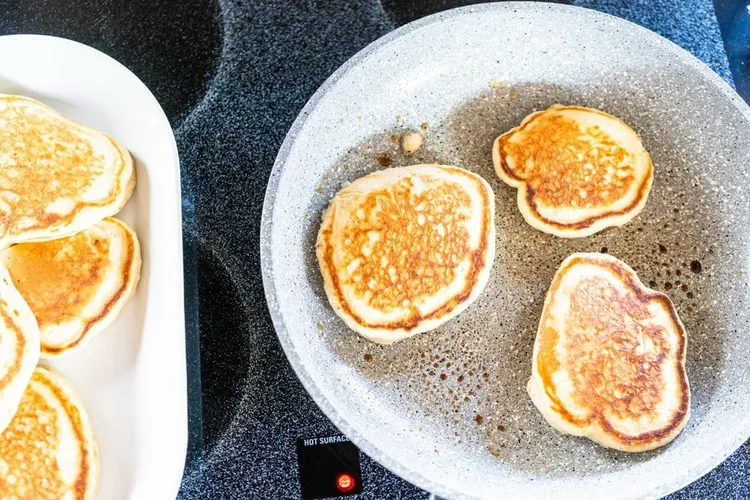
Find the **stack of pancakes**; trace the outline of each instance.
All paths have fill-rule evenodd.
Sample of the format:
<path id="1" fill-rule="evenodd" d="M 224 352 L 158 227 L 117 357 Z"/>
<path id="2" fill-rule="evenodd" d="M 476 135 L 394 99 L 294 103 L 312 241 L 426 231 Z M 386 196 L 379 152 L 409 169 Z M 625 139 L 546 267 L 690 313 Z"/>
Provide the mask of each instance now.
<path id="1" fill-rule="evenodd" d="M 430 164 L 387 169 L 359 178 L 337 193 L 324 214 L 315 247 L 328 299 L 336 314 L 353 330 L 376 343 L 389 344 L 436 328 L 461 312 L 478 298 L 489 278 L 495 250 L 494 193 L 480 176 L 456 167 Z M 589 438 L 605 446 L 626 451 L 645 451 L 668 443 L 683 429 L 689 414 L 690 394 L 685 369 L 686 333 L 668 296 L 646 288 L 630 267 L 610 255 L 573 253 L 560 267 L 549 290 L 537 333 L 528 393 L 546 420 L 560 431 Z M 653 165 L 637 134 L 624 122 L 604 112 L 584 107 L 556 105 L 528 116 L 519 126 L 497 137 L 491 155 L 499 179 L 517 189 L 517 205 L 525 220 L 536 229 L 564 238 L 580 238 L 629 222 L 644 208 L 653 182 Z"/>
<path id="2" fill-rule="evenodd" d="M 111 217 L 120 211 L 132 194 L 135 184 L 135 171 L 130 153 L 109 136 L 78 124 L 39 102 L 25 97 L 0 95 L 0 258 L 0 313 L 5 320 L 0 324 L 0 490 L 5 498 L 68 499 L 89 499 L 95 496 L 99 473 L 98 452 L 91 424 L 79 396 L 63 376 L 47 366 L 38 365 L 39 360 L 71 354 L 111 323 L 133 293 L 139 277 L 141 258 L 137 236 L 125 223 Z"/>

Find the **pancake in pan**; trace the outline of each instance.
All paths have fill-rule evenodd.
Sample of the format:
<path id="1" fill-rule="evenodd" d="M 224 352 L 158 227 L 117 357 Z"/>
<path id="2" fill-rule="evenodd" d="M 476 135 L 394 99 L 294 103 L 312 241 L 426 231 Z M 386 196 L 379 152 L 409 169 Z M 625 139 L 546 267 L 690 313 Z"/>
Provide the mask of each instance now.
<path id="1" fill-rule="evenodd" d="M 67 380 L 50 368 L 39 366 L 34 371 L 13 420 L 0 436 L 0 490 L 2 498 L 45 500 L 92 500 L 96 494 L 99 472 L 98 452 L 91 425 L 80 398 Z"/>
<path id="2" fill-rule="evenodd" d="M 0 431 L 6 427 L 11 420 L 16 410 L 34 369 L 39 359 L 40 347 L 40 336 L 37 323 L 30 308 L 13 285 L 10 275 L 4 267 L 0 265 L 0 315 L 2 319 L 0 323 Z"/>
<path id="3" fill-rule="evenodd" d="M 581 253 L 570 255 L 557 271 L 545 301 L 534 348 L 531 377 L 527 388 L 533 402 L 550 424 L 561 432 L 586 437 L 607 447 L 629 452 L 639 452 L 660 447 L 677 436 L 688 420 L 690 401 L 690 392 L 685 369 L 686 333 L 669 298 L 644 286 L 630 267 L 612 256 L 601 254 Z"/>
<path id="4" fill-rule="evenodd" d="M 557 236 L 569 238 L 588 236 L 609 227 L 623 225 L 636 216 L 645 205 L 653 179 L 652 163 L 637 134 L 624 122 L 606 113 L 585 107 L 553 105 L 548 109 L 534 113 L 525 118 L 521 125 L 498 137 L 493 147 L 493 160 L 497 174 L 506 183 L 518 189 L 517 204 L 526 221 L 535 228 Z"/>
<path id="5" fill-rule="evenodd" d="M 0 248 L 22 242 L 48 240 L 74 234 L 119 211 L 133 192 L 135 175 L 131 156 L 127 150 L 109 136 L 74 122 L 46 105 L 29 98 L 0 94 Z"/>
<path id="6" fill-rule="evenodd" d="M 51 357 L 70 352 L 84 345 L 90 338 L 110 324 L 134 292 L 140 273 L 141 258 L 139 244 L 135 233 L 123 222 L 113 218 L 106 219 L 72 236 L 45 242 L 18 244 L 4 251 L 2 256 L 16 287 L 28 303 L 38 322 L 41 335 L 42 357 Z"/>
<path id="7" fill-rule="evenodd" d="M 494 196 L 490 186 L 476 174 L 454 167 L 426 164 L 379 171 L 356 180 L 336 194 L 325 212 L 317 240 L 316 251 L 328 298 L 334 310 L 350 328 L 376 343 L 389 344 L 435 328 L 461 312 L 480 295 L 488 279 L 495 252 Z"/>

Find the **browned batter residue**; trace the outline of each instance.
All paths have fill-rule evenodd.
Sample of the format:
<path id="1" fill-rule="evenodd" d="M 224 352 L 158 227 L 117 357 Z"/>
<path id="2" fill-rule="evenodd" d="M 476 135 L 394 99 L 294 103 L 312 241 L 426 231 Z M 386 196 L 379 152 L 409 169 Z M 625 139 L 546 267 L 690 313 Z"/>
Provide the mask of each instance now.
<path id="1" fill-rule="evenodd" d="M 393 161 L 392 158 L 390 154 L 386 152 L 384 152 L 379 154 L 375 157 L 379 164 L 384 167 L 390 167 Z"/>

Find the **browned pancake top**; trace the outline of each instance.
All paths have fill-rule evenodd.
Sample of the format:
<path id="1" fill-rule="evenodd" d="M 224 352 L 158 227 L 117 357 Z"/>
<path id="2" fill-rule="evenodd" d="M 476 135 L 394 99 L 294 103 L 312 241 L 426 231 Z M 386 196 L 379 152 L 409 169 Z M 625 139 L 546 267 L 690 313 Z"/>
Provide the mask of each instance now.
<path id="1" fill-rule="evenodd" d="M 61 403 L 70 420 L 79 446 L 80 460 L 78 476 L 70 489 L 61 479 L 61 473 L 57 461 L 57 453 L 60 442 L 58 435 L 58 415 L 56 409 L 41 395 L 35 390 L 26 389 L 17 412 L 10 424 L 0 436 L 0 492 L 22 498 L 32 498 L 42 500 L 57 500 L 69 491 L 73 492 L 73 499 L 83 499 L 87 486 L 88 466 L 85 460 L 88 450 L 82 430 L 83 423 L 78 409 L 68 401 L 67 397 L 57 385 L 46 376 L 44 371 L 38 369 L 33 373 L 31 382 L 45 385 Z"/>
<path id="2" fill-rule="evenodd" d="M 623 293 L 604 280 L 586 279 L 577 285 L 571 296 L 571 313 L 566 320 L 566 336 L 564 349 L 567 353 L 568 370 L 571 375 L 575 391 L 574 397 L 581 406 L 594 409 L 606 414 L 614 414 L 621 418 L 639 418 L 650 413 L 661 400 L 661 389 L 664 383 L 660 363 L 671 349 L 664 337 L 664 329 L 656 325 L 641 326 L 639 322 L 648 319 L 650 315 L 645 304 L 629 293 Z M 639 351 L 636 336 L 641 337 L 640 342 L 648 344 L 652 349 Z"/>
<path id="3" fill-rule="evenodd" d="M 72 236 L 47 242 L 21 244 L 12 248 L 9 252 L 10 260 L 9 267 L 14 283 L 31 308 L 41 328 L 48 324 L 58 323 L 68 319 L 81 316 L 85 307 L 92 299 L 103 279 L 110 261 L 109 254 L 110 241 L 106 238 L 93 238 L 87 230 Z"/>
<path id="4" fill-rule="evenodd" d="M 500 140 L 501 158 L 514 158 L 515 166 L 512 171 L 504 161 L 504 169 L 509 176 L 527 181 L 529 188 L 534 191 L 536 200 L 548 206 L 559 207 L 590 208 L 605 204 L 609 204 L 625 195 L 634 180 L 631 154 L 620 146 L 605 132 L 596 125 L 584 128 L 576 121 L 557 113 L 543 113 L 536 116 L 518 130 L 523 134 L 506 136 Z M 630 158 L 624 166 L 619 164 Z"/>
<path id="5" fill-rule="evenodd" d="M 560 334 L 543 318 L 537 366 L 547 394 L 553 402 L 554 410 L 564 419 L 578 425 L 586 425 L 596 422 L 623 441 L 635 444 L 655 439 L 667 434 L 682 420 L 688 409 L 689 393 L 683 367 L 665 366 L 663 361 L 668 357 L 682 361 L 685 347 L 685 333 L 671 302 L 665 295 L 645 289 L 637 283 L 631 272 L 610 261 L 592 262 L 606 267 L 617 275 L 625 286 L 625 290 L 616 287 L 602 277 L 589 277 L 578 282 L 569 297 L 570 303 L 569 313 L 565 319 L 565 334 L 564 345 L 560 346 Z M 653 414 L 663 397 L 664 369 L 680 370 L 682 407 L 675 413 L 671 426 L 636 436 L 625 435 L 612 428 L 608 420 L 612 417 L 637 420 Z M 588 410 L 586 418 L 580 419 L 569 413 L 558 398 L 551 375 L 562 367 L 568 372 L 573 386 L 573 398 L 580 407 Z M 666 337 L 668 333 L 663 325 L 647 324 L 651 314 L 647 305 L 652 301 L 658 301 L 669 312 L 674 329 L 681 336 L 676 354 Z M 561 269 L 553 283 L 552 298 L 566 270 L 580 263 L 580 259 L 573 259 L 565 269 Z M 555 352 L 560 347 L 566 354 L 562 360 Z"/>
<path id="6" fill-rule="evenodd" d="M 411 301 L 433 294 L 450 284 L 456 278 L 456 266 L 469 251 L 469 235 L 465 225 L 467 216 L 460 213 L 462 208 L 468 210 L 471 202 L 469 196 L 455 185 L 445 183 L 416 195 L 411 193 L 412 181 L 407 177 L 390 188 L 370 193 L 360 206 L 362 218 L 357 217 L 345 228 L 343 252 L 349 262 L 360 258 L 360 264 L 344 284 L 352 286 L 358 295 L 366 300 L 369 306 L 384 311 L 390 311 L 397 307 L 408 306 Z M 380 232 L 380 237 L 371 247 L 370 255 L 363 254 L 362 248 L 367 246 L 372 231 Z"/>
<path id="7" fill-rule="evenodd" d="M 9 105 L 0 115 L 0 158 L 12 158 L 13 166 L 4 166 L 0 171 L 0 234 L 22 232 L 31 229 L 45 228 L 55 224 L 62 224 L 73 219 L 74 215 L 85 206 L 94 206 L 112 203 L 123 187 L 119 186 L 120 174 L 116 176 L 117 181 L 104 199 L 82 203 L 79 196 L 89 188 L 105 167 L 104 156 L 93 149 L 92 145 L 76 135 L 69 122 L 49 116 L 41 117 L 25 111 L 24 99 L 9 97 L 2 100 Z M 63 215 L 46 212 L 49 203 L 61 198 L 70 198 L 77 201 L 71 213 Z M 36 219 L 33 224 L 19 228 L 15 225 L 24 217 Z M 120 155 L 118 147 L 112 148 Z M 16 106 L 17 101 L 23 105 Z"/>
<path id="8" fill-rule="evenodd" d="M 21 369 L 25 348 L 26 350 L 26 336 L 19 326 L 16 320 L 19 316 L 19 311 L 15 309 L 11 312 L 8 303 L 0 297 L 0 316 L 3 322 L 4 330 L 16 338 L 15 351 L 11 357 L 11 363 L 7 368 L 0 378 L 0 388 L 6 388 L 17 377 Z"/>
<path id="9" fill-rule="evenodd" d="M 443 317 L 468 298 L 485 263 L 491 214 L 486 213 L 482 220 L 479 249 L 471 249 L 466 223 L 471 207 L 470 195 L 459 185 L 441 180 L 416 195 L 412 190 L 413 180 L 406 176 L 387 188 L 368 193 L 360 203 L 356 214 L 344 229 L 334 263 L 330 229 L 322 231 L 325 248 L 324 259 L 330 273 L 334 292 L 345 311 L 363 326 L 386 329 L 410 329 L 424 320 Z M 343 286 L 350 286 L 370 307 L 387 313 L 397 308 L 409 308 L 411 314 L 405 319 L 385 324 L 370 324 L 352 311 L 341 291 Z M 426 297 L 433 296 L 456 280 L 457 267 L 468 255 L 470 264 L 465 283 L 459 293 L 447 298 L 441 306 L 427 314 L 422 314 L 414 304 Z M 335 268 L 345 268 L 358 258 L 359 264 L 348 278 L 341 277 Z M 486 209 L 489 205 L 487 190 L 480 181 L 471 176 L 472 181 L 476 182 L 482 197 L 482 206 Z M 457 175 L 471 175 L 458 169 L 451 169 Z M 431 176 L 421 175 L 428 183 Z M 377 240 L 372 236 L 376 233 L 380 234 Z"/>
<path id="10" fill-rule="evenodd" d="M 42 351 L 46 353 L 56 353 L 74 346 L 83 339 L 89 328 L 106 315 L 126 291 L 135 255 L 135 244 L 130 233 L 123 229 L 123 258 L 118 276 L 122 279 L 112 295 L 105 298 L 106 302 L 95 317 L 87 316 L 83 311 L 91 302 L 106 276 L 106 271 L 110 266 L 110 239 L 101 233 L 100 225 L 114 220 L 106 218 L 103 223 L 65 238 L 44 242 L 19 244 L 10 248 L 6 254 L 6 265 L 16 287 L 29 305 L 36 318 L 41 330 L 50 325 L 55 325 L 78 317 L 86 323 L 79 337 L 64 346 L 46 344 L 42 336 Z M 109 224 L 120 224 L 116 221 Z"/>

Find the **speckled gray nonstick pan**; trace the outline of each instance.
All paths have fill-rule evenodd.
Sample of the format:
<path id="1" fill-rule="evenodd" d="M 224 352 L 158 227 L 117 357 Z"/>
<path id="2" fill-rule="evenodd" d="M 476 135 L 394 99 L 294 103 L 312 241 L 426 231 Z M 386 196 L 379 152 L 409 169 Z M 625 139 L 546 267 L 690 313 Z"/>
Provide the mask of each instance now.
<path id="1" fill-rule="evenodd" d="M 400 476 L 428 490 L 449 498 L 599 498 L 658 497 L 689 483 L 717 465 L 750 435 L 750 312 L 749 295 L 750 110 L 720 78 L 688 53 L 650 31 L 608 15 L 566 6 L 531 3 L 505 3 L 464 8 L 425 18 L 391 33 L 361 51 L 330 77 L 304 108 L 284 142 L 271 175 L 262 219 L 262 267 L 268 302 L 281 344 L 304 386 L 330 419 L 362 450 Z M 488 179 L 496 194 L 497 253 L 488 286 L 472 307 L 438 329 L 391 346 L 375 345 L 346 328 L 329 307 L 313 250 L 322 210 L 342 184 L 382 167 L 375 158 L 387 152 L 395 166 L 431 161 L 468 168 Z M 687 367 L 692 390 L 692 418 L 673 443 L 651 453 L 629 454 L 606 449 L 587 440 L 559 434 L 545 422 L 526 394 L 534 337 L 545 294 L 557 265 L 576 251 L 607 251 L 633 266 L 643 281 L 671 296 L 689 334 Z M 655 166 L 654 185 L 644 211 L 626 226 L 581 239 L 563 240 L 535 230 L 525 223 L 515 204 L 516 191 L 500 182 L 492 168 L 491 143 L 499 134 L 518 124 L 527 114 L 555 103 L 584 105 L 601 109 L 627 121 L 641 136 Z M 416 157 L 404 158 L 391 138 L 405 128 L 425 128 L 425 149 Z"/>

